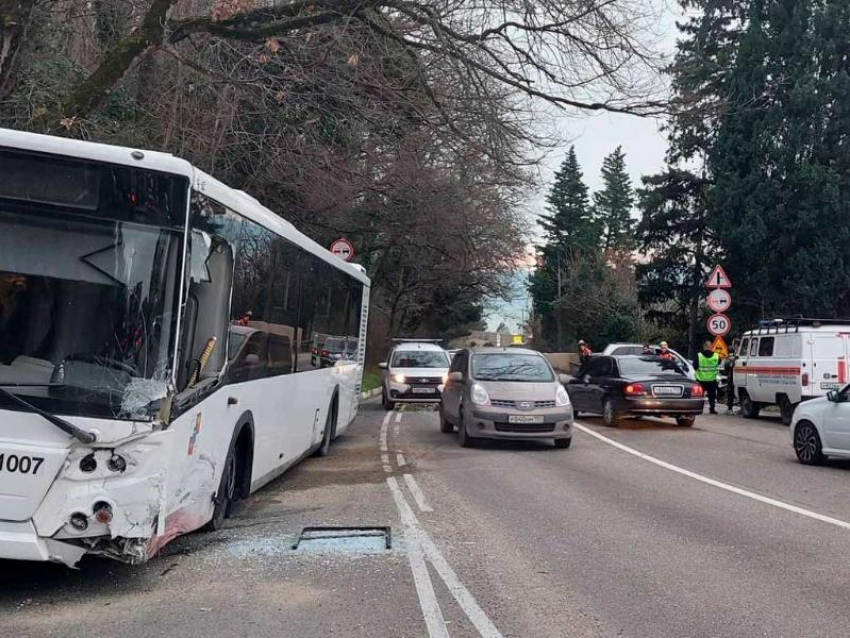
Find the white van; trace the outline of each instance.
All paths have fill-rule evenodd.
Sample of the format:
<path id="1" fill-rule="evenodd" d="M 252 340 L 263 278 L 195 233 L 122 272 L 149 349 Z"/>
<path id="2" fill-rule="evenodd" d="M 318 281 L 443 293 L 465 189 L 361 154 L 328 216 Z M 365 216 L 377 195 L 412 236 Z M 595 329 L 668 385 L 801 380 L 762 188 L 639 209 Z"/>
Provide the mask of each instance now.
<path id="1" fill-rule="evenodd" d="M 790 425 L 795 407 L 802 401 L 827 395 L 828 391 L 842 389 L 848 382 L 848 358 L 850 343 L 850 322 L 805 319 L 795 320 L 766 322 L 759 327 L 743 334 L 734 370 L 734 384 L 739 397 L 742 413 L 745 418 L 756 418 L 762 408 L 772 404 L 779 405 L 783 423 Z"/>

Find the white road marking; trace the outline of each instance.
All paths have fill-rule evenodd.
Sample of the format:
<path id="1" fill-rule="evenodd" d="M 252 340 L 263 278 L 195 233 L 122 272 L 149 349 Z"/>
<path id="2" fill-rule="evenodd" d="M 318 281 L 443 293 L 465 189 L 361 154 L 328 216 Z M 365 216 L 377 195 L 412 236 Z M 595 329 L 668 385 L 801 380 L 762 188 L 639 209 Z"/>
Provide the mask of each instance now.
<path id="1" fill-rule="evenodd" d="M 387 482 L 392 492 L 400 517 L 405 528 L 405 536 L 407 543 L 410 547 L 417 546 L 438 573 L 459 605 L 476 629 L 482 638 L 504 638 L 469 591 L 462 583 L 425 530 L 421 526 L 413 511 L 407 503 L 395 477 L 388 477 Z"/>
<path id="2" fill-rule="evenodd" d="M 405 473 L 403 477 L 418 507 L 421 512 L 434 512 L 433 508 L 428 505 L 423 493 L 412 475 Z"/>
<path id="3" fill-rule="evenodd" d="M 392 493 L 405 533 L 407 551 L 417 593 L 422 610 L 429 638 L 449 638 L 445 621 L 438 603 L 419 539 L 418 527 L 415 516 L 405 500 L 401 490 L 395 477 L 387 477 L 387 483 Z"/>
<path id="4" fill-rule="evenodd" d="M 585 433 L 590 435 L 623 451 L 663 468 L 723 490 L 809 518 L 845 529 L 850 530 L 850 522 L 837 519 L 824 515 L 728 484 L 671 464 L 639 451 L 610 438 L 600 434 L 586 426 L 575 422 L 574 427 Z"/>
<path id="5" fill-rule="evenodd" d="M 388 424 L 390 419 L 392 415 L 392 412 L 388 412 L 384 418 L 382 422 L 380 433 L 380 448 L 382 452 L 387 452 L 387 434 Z"/>
<path id="6" fill-rule="evenodd" d="M 401 422 L 403 416 L 403 412 L 397 412 L 396 414 L 395 423 L 400 423 L 400 420 Z"/>
<path id="7" fill-rule="evenodd" d="M 404 457 L 401 453 L 397 453 L 396 457 L 397 461 L 397 463 L 400 468 L 405 466 L 406 465 L 406 461 Z"/>

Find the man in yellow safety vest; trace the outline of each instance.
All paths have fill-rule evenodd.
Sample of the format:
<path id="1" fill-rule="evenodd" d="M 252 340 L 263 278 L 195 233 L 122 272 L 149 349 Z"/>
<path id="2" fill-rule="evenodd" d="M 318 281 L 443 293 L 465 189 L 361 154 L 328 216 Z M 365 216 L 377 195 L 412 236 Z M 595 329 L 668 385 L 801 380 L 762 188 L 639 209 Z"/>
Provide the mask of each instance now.
<path id="1" fill-rule="evenodd" d="M 695 374 L 697 381 L 702 385 L 708 398 L 709 404 L 710 414 L 717 414 L 716 407 L 717 388 L 718 386 L 717 382 L 720 364 L 720 358 L 719 354 L 713 351 L 711 341 L 705 341 L 703 351 L 699 352 L 693 362 L 696 371 Z"/>

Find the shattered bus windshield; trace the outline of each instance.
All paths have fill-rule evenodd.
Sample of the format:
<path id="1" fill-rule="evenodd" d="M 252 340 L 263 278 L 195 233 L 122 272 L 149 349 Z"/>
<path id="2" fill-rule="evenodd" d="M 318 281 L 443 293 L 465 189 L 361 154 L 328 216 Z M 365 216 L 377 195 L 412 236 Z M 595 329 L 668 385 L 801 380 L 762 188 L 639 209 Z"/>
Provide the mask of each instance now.
<path id="1" fill-rule="evenodd" d="M 171 383 L 183 233 L 179 225 L 185 216 L 187 179 L 140 170 L 89 164 L 82 166 L 66 161 L 0 153 L 0 172 L 8 177 L 0 186 L 0 384 L 39 408 L 58 414 L 145 420 L 154 416 Z M 56 180 L 51 188 L 33 188 L 47 174 Z M 0 399 L 3 408 L 14 409 L 14 403 Z"/>

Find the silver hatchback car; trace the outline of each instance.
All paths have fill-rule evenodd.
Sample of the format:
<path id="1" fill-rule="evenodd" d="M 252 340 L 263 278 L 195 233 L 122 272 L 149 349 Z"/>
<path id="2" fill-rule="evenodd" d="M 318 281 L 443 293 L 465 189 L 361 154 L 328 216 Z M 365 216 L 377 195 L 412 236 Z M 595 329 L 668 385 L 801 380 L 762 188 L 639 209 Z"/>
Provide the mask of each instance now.
<path id="1" fill-rule="evenodd" d="M 557 448 L 567 448 L 571 445 L 573 415 L 570 401 L 561 377 L 556 374 L 545 357 L 534 351 L 516 348 L 482 348 L 461 350 L 454 356 L 443 393 L 440 408 L 441 431 L 449 433 L 458 427 L 458 439 L 461 446 L 472 447 L 478 439 L 552 439 Z"/>

